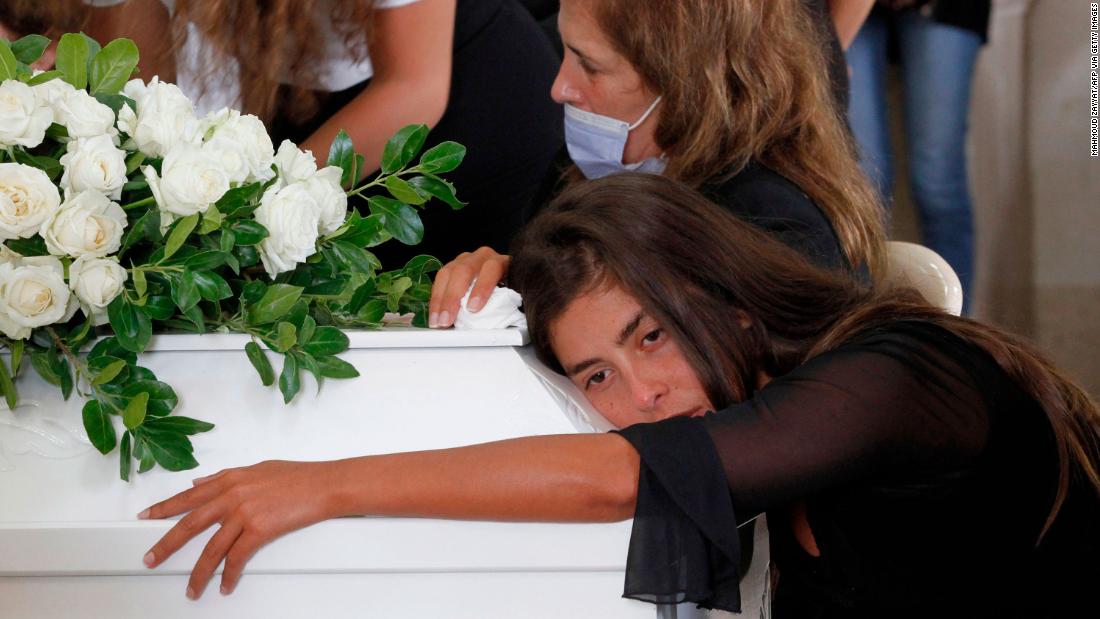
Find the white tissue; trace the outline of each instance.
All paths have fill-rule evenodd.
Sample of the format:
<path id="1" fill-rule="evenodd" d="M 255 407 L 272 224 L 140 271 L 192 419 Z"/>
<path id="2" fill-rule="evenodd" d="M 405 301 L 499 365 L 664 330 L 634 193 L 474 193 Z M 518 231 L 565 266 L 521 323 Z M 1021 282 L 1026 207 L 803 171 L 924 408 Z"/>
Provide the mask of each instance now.
<path id="1" fill-rule="evenodd" d="M 522 299 L 519 293 L 509 288 L 503 287 L 498 287 L 494 289 L 488 300 L 480 310 L 476 312 L 467 311 L 467 303 L 473 289 L 473 284 L 460 302 L 460 308 L 454 324 L 455 329 L 472 330 L 481 330 L 502 329 L 515 326 L 525 328 L 527 325 L 525 316 L 519 309 Z"/>

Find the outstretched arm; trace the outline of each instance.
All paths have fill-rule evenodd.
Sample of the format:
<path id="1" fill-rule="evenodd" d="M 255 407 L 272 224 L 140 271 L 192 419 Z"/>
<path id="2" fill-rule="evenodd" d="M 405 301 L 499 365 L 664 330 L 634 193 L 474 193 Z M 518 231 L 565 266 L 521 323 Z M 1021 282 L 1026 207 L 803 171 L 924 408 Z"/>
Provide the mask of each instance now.
<path id="1" fill-rule="evenodd" d="M 244 468 L 227 470 L 195 481 L 194 487 L 153 506 L 141 514 L 141 518 L 164 518 L 187 513 L 145 556 L 147 566 L 156 567 L 194 537 L 217 522 L 222 526 L 208 543 L 192 571 L 186 594 L 195 599 L 202 593 L 218 565 L 225 561 L 221 584 L 223 594 L 234 590 L 245 564 L 259 548 L 283 534 L 332 518 L 353 515 L 369 515 L 519 521 L 609 522 L 631 518 L 636 498 L 639 462 L 636 450 L 617 434 L 582 434 L 523 438 L 450 449 L 364 457 L 328 462 L 297 462 L 271 461 Z"/>
<path id="2" fill-rule="evenodd" d="M 312 151 L 323 165 L 333 139 L 342 128 L 348 133 L 358 151 L 366 157 L 361 176 L 378 169 L 384 144 L 401 127 L 411 124 L 427 124 L 430 128 L 439 122 L 447 106 L 450 87 L 456 0 L 422 0 L 401 7 L 377 10 L 374 14 L 374 37 L 369 50 L 374 73 L 368 86 L 346 105 L 328 119 L 302 144 L 301 148 Z"/>

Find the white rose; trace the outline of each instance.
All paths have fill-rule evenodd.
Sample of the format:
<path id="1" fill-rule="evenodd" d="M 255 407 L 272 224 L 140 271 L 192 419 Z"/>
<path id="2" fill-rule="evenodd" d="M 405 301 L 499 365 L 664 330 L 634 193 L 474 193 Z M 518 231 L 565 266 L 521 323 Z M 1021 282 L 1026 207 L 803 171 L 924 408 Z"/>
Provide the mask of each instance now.
<path id="1" fill-rule="evenodd" d="M 71 294 L 64 281 L 62 264 L 56 259 L 48 256 L 46 260 L 36 260 L 34 264 L 24 264 L 17 266 L 9 263 L 0 265 L 0 330 L 11 339 L 26 339 L 33 328 L 57 323 L 67 319 L 75 309 L 75 304 L 70 306 Z"/>
<path id="2" fill-rule="evenodd" d="M 52 107 L 56 105 L 71 93 L 76 90 L 73 86 L 59 77 L 56 77 L 46 82 L 31 87 L 41 105 Z M 35 75 L 42 73 L 42 71 L 34 71 Z"/>
<path id="3" fill-rule="evenodd" d="M 59 159 L 64 169 L 60 184 L 67 196 L 89 190 L 101 193 L 117 201 L 121 196 L 123 185 L 127 182 L 125 152 L 116 147 L 111 136 L 101 135 L 96 137 L 74 140 L 68 143 L 68 152 Z"/>
<path id="4" fill-rule="evenodd" d="M 347 196 L 340 184 L 342 170 L 334 166 L 330 166 L 320 170 L 304 182 L 306 186 L 317 204 L 319 209 L 319 234 L 330 234 L 343 225 L 347 217 Z"/>
<path id="5" fill-rule="evenodd" d="M 57 188 L 44 172 L 33 167 L 15 163 L 0 163 L 0 240 L 31 237 L 37 233 L 42 223 L 60 207 L 60 195 Z"/>
<path id="6" fill-rule="evenodd" d="M 279 175 L 279 187 L 306 180 L 317 172 L 316 161 L 311 151 L 302 151 L 294 144 L 288 140 L 284 140 L 280 145 L 275 157 L 275 164 Z"/>
<path id="7" fill-rule="evenodd" d="M 88 256 L 80 256 L 69 266 L 69 286 L 78 299 L 85 315 L 97 326 L 108 322 L 107 307 L 123 290 L 128 277 L 128 271 L 120 265 L 116 258 L 95 258 Z"/>
<path id="8" fill-rule="evenodd" d="M 53 104 L 55 121 L 65 126 L 71 139 L 88 138 L 117 133 L 114 127 L 115 121 L 115 114 L 111 108 L 100 102 L 83 90 L 74 89 L 58 99 Z"/>
<path id="9" fill-rule="evenodd" d="M 220 159 L 232 182 L 238 184 L 257 181 L 266 181 L 273 177 L 274 173 L 271 168 L 274 158 L 274 148 L 265 127 L 260 119 L 252 115 L 243 115 L 238 111 L 225 108 L 210 114 L 203 121 L 201 131 L 205 138 L 203 149 Z"/>
<path id="10" fill-rule="evenodd" d="M 164 157 L 180 142 L 196 142 L 198 138 L 198 124 L 192 103 L 176 85 L 160 82 L 156 77 L 147 85 L 136 79 L 128 82 L 122 93 L 136 102 L 137 109 L 131 109 L 129 105 L 124 105 L 118 115 L 118 128 L 131 137 L 139 150 L 150 157 Z"/>
<path id="11" fill-rule="evenodd" d="M 15 80 L 6 80 L 0 86 L 0 145 L 11 146 L 35 147 L 43 142 L 46 130 L 54 120 L 54 111 L 44 102 L 39 100 L 32 88 Z"/>
<path id="12" fill-rule="evenodd" d="M 259 252 L 265 270 L 273 277 L 280 273 L 292 270 L 316 251 L 320 210 L 309 189 L 304 183 L 295 183 L 279 189 L 269 188 L 262 197 L 260 206 L 255 210 L 255 219 L 267 229 L 270 235 L 260 243 Z"/>
<path id="13" fill-rule="evenodd" d="M 111 201 L 102 194 L 94 191 L 85 191 L 65 201 L 53 215 L 43 223 L 40 232 L 49 252 L 54 255 L 102 257 L 118 250 L 127 221 L 125 212 L 119 205 Z"/>
<path id="14" fill-rule="evenodd" d="M 159 178 L 152 166 L 143 167 L 143 172 L 161 210 L 175 216 L 186 216 L 205 211 L 230 189 L 230 180 L 220 162 L 197 146 L 189 144 L 178 144 L 164 157 Z"/>

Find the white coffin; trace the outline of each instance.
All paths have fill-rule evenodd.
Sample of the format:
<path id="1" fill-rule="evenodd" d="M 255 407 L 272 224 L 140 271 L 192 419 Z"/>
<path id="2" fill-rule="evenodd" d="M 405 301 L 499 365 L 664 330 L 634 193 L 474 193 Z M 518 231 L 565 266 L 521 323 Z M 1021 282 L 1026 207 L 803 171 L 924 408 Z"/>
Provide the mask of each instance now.
<path id="1" fill-rule="evenodd" d="M 620 598 L 630 523 L 575 525 L 463 522 L 419 519 L 355 518 L 327 522 L 290 535 L 261 550 L 248 565 L 237 592 L 227 598 L 218 594 L 216 580 L 198 602 L 185 599 L 187 576 L 211 531 L 155 570 L 145 568 L 140 558 L 172 523 L 138 521 L 134 515 L 147 506 L 189 486 L 194 477 L 267 459 L 315 460 L 462 445 L 520 436 L 606 429 L 606 423 L 568 396 L 568 383 L 537 365 L 521 331 L 451 332 L 397 330 L 352 334 L 352 349 L 342 356 L 361 371 L 359 379 L 326 381 L 320 394 L 309 377 L 294 404 L 285 407 L 277 390 L 262 387 L 242 350 L 245 339 L 237 335 L 158 336 L 141 362 L 174 387 L 181 398 L 178 413 L 217 423 L 216 430 L 194 437 L 199 469 L 178 474 L 155 469 L 125 484 L 118 478 L 117 452 L 105 458 L 88 444 L 80 425 L 80 400 L 62 403 L 57 390 L 28 372 L 20 380 L 22 403 L 14 412 L 0 411 L 0 617 L 362 617 L 655 617 L 653 605 Z"/>

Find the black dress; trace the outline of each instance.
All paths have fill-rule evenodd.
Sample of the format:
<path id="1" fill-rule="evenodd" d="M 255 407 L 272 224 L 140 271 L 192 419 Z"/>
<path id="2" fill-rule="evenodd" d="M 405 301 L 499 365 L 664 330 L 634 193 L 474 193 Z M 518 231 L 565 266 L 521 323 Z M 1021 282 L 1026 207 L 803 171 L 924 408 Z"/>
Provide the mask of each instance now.
<path id="1" fill-rule="evenodd" d="M 564 143 L 562 107 L 550 99 L 550 90 L 560 62 L 548 39 L 529 13 L 514 0 L 457 0 L 451 84 L 448 105 L 439 123 L 431 130 L 425 150 L 442 141 L 456 141 L 467 147 L 467 156 L 459 169 L 443 176 L 455 185 L 458 197 L 469 205 L 458 212 L 435 200 L 420 212 L 425 232 L 421 245 L 405 247 L 395 240 L 373 249 L 387 269 L 398 268 L 416 254 L 431 254 L 446 263 L 465 250 L 486 245 L 503 253 L 523 222 L 523 210 L 533 200 L 547 170 Z M 353 99 L 369 84 L 369 80 L 346 90 L 325 95 L 320 112 L 309 122 L 295 124 L 279 118 L 271 126 L 276 145 L 284 138 L 299 142 L 314 132 L 326 119 Z"/>
<path id="2" fill-rule="evenodd" d="M 1055 446 L 1045 413 L 983 352 L 936 326 L 919 322 L 898 322 L 871 330 L 771 381 L 746 401 L 702 418 L 680 418 L 628 427 L 620 433 L 634 445 L 642 459 L 637 506 L 628 560 L 625 596 L 663 603 L 695 602 L 714 609 L 739 610 L 737 522 L 768 511 L 773 561 L 779 572 L 773 605 L 774 617 L 1096 617 L 1097 607 L 1091 598 L 1100 569 L 1100 504 L 1093 489 L 1076 480 L 1058 518 L 1039 546 L 1035 545 L 1052 503 L 1057 474 Z M 810 557 L 794 538 L 789 512 L 794 502 L 803 502 L 821 557 Z"/>

